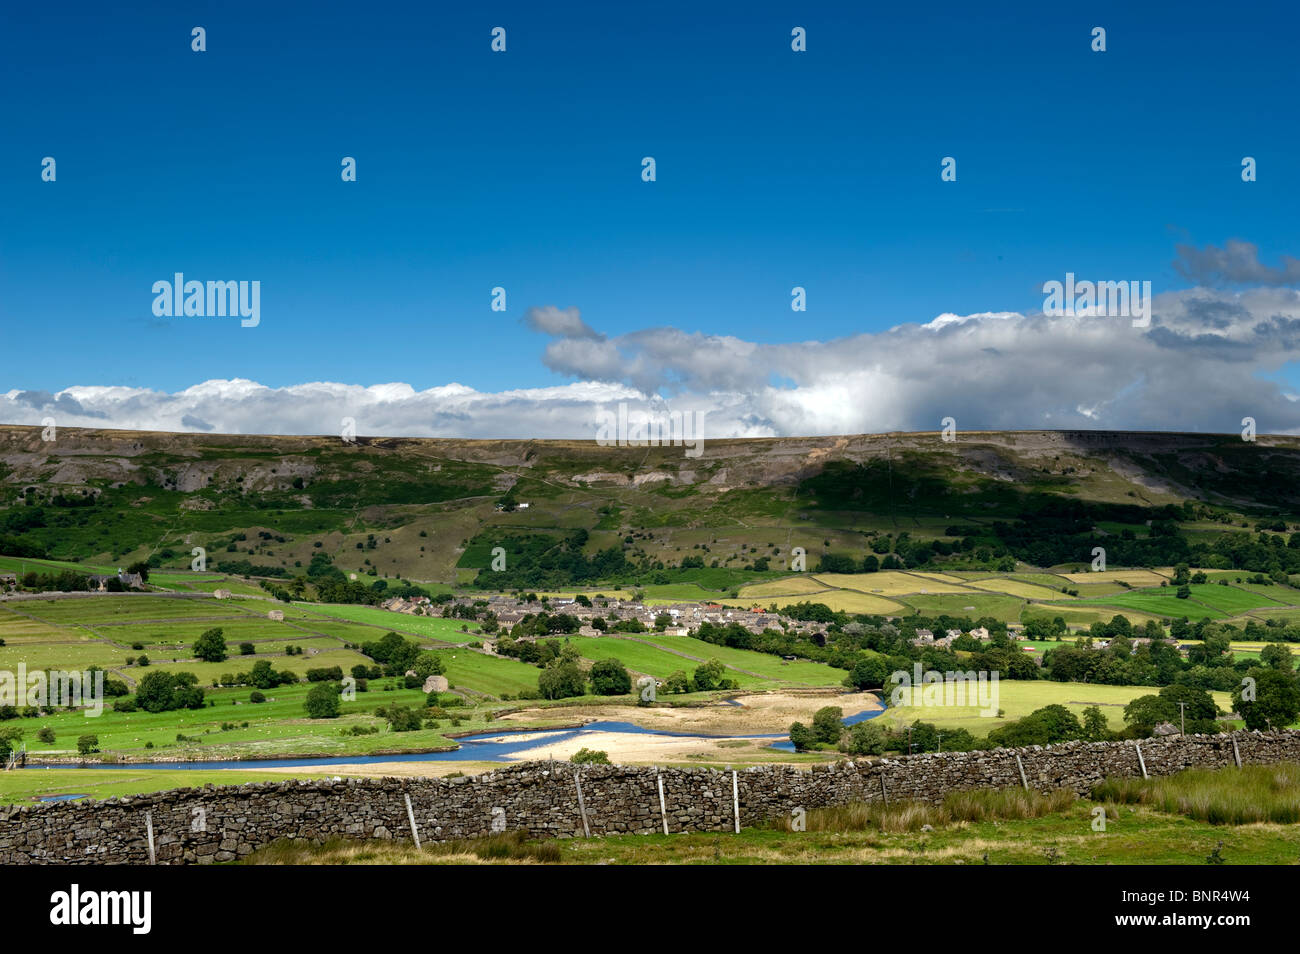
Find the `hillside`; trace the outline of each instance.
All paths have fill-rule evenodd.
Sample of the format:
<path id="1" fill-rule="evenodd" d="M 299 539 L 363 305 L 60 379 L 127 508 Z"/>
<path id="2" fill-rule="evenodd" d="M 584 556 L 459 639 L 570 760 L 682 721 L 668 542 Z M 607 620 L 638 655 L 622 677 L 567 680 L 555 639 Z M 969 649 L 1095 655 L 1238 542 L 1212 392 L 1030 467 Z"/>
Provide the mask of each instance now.
<path id="1" fill-rule="evenodd" d="M 60 429 L 54 442 L 42 442 L 40 428 L 4 426 L 0 436 L 0 550 L 92 565 L 120 565 L 147 559 L 155 568 L 189 570 L 192 547 L 206 547 L 210 566 L 253 575 L 299 576 L 325 553 L 342 572 L 449 585 L 470 583 L 485 569 L 496 544 L 521 557 L 500 580 L 501 586 L 595 582 L 596 578 L 642 582 L 656 571 L 723 590 L 785 571 L 791 547 L 805 547 L 809 570 L 827 553 L 898 555 L 903 564 L 995 569 L 999 554 L 1030 564 L 1088 563 L 1092 546 L 1110 540 L 1112 564 L 1169 565 L 1185 555 L 1151 538 L 1174 533 L 1188 546 L 1289 517 L 1300 510 L 1300 438 L 1261 436 L 1256 444 L 1221 435 L 1096 432 L 979 432 L 944 443 L 936 433 L 707 442 L 699 459 L 686 458 L 680 448 L 613 448 L 580 441 L 482 441 L 417 439 L 244 436 Z M 533 572 L 529 547 L 538 552 L 575 551 L 591 561 L 603 551 L 621 551 L 627 559 L 564 574 L 545 561 L 541 574 Z M 910 553 L 919 544 L 962 540 L 973 542 L 966 554 Z"/>

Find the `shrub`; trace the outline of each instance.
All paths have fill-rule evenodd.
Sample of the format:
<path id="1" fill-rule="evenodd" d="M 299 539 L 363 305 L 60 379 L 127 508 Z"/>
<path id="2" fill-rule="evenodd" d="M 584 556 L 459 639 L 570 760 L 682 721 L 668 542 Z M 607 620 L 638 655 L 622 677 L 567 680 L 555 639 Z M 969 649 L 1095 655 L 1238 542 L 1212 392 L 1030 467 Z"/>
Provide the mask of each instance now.
<path id="1" fill-rule="evenodd" d="M 253 690 L 249 695 L 250 702 L 256 704 L 265 702 L 267 697 L 259 690 Z"/>
<path id="2" fill-rule="evenodd" d="M 21 740 L 23 733 L 22 728 L 12 727 L 0 727 L 0 758 L 5 758 L 11 753 L 17 742 Z"/>
<path id="3" fill-rule="evenodd" d="M 884 731 L 872 722 L 858 722 L 849 728 L 846 749 L 848 753 L 855 755 L 879 755 L 884 752 L 886 740 Z"/>
<path id="4" fill-rule="evenodd" d="M 791 725 L 789 733 L 790 739 L 797 751 L 806 751 L 815 747 L 817 743 L 817 738 L 814 730 L 800 722 L 796 722 Z"/>
<path id="5" fill-rule="evenodd" d="M 818 709 L 814 716 L 812 730 L 818 742 L 831 745 L 837 745 L 844 731 L 843 722 L 843 710 L 838 707 L 829 706 Z"/>
<path id="6" fill-rule="evenodd" d="M 339 682 L 344 678 L 342 669 L 338 666 L 326 668 L 319 668 L 307 669 L 306 676 L 309 682 Z"/>
<path id="7" fill-rule="evenodd" d="M 84 755 L 98 752 L 99 741 L 97 735 L 91 734 L 87 734 L 79 737 L 77 743 L 78 753 Z"/>
<path id="8" fill-rule="evenodd" d="M 410 706 L 395 705 L 377 708 L 375 714 L 387 720 L 392 731 L 397 732 L 415 731 L 422 727 L 422 720 L 420 712 L 409 707 Z"/>

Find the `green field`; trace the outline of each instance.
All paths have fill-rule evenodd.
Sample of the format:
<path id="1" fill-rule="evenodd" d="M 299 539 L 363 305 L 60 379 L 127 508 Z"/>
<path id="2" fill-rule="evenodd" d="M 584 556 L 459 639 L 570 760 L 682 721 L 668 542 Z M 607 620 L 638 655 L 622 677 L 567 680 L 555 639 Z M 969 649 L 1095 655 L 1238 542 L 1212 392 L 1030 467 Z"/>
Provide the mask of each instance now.
<path id="1" fill-rule="evenodd" d="M 931 723 L 941 728 L 964 728 L 977 737 L 986 736 L 991 730 L 1021 718 L 1046 705 L 1060 704 L 1080 716 L 1085 708 L 1097 704 L 1113 730 L 1124 729 L 1123 707 L 1134 698 L 1160 692 L 1158 687 L 1118 686 L 1045 681 L 999 680 L 995 707 L 1002 712 L 1001 716 L 985 717 L 978 706 L 935 706 L 906 704 L 908 696 L 904 694 L 905 705 L 891 707 L 879 718 L 898 728 L 916 721 Z M 1212 696 L 1221 710 L 1230 711 L 1231 705 L 1229 693 L 1213 692 Z M 892 690 L 892 684 L 886 687 L 886 697 Z"/>
<path id="2" fill-rule="evenodd" d="M 373 606 L 131 595 L 100 595 L 82 598 L 21 600 L 0 605 L 0 668 L 33 667 L 77 669 L 100 664 L 132 686 L 148 671 L 194 672 L 212 704 L 200 710 L 154 714 L 106 712 L 93 722 L 74 712 L 21 721 L 29 754 L 74 752 L 77 735 L 93 731 L 104 754 L 173 758 L 366 753 L 447 747 L 450 724 L 395 735 L 372 710 L 393 701 L 421 708 L 425 696 L 417 690 L 393 689 L 393 679 L 376 680 L 334 720 L 310 720 L 303 711 L 307 683 L 267 691 L 268 702 L 252 704 L 248 688 L 212 689 L 223 676 L 249 670 L 256 658 L 270 659 L 274 668 L 304 675 L 310 669 L 338 666 L 345 672 L 372 661 L 348 646 L 375 640 L 392 630 L 418 640 L 442 658 L 451 686 L 464 700 L 456 733 L 491 729 L 493 711 L 536 692 L 540 670 L 521 661 L 467 648 L 466 642 L 483 639 L 475 622 L 392 613 Z M 1060 616 L 1076 627 L 1123 612 L 1135 623 L 1199 607 L 1192 617 L 1300 614 L 1292 587 L 1204 584 L 1192 586 L 1192 600 L 1176 600 L 1173 588 L 1122 589 L 1102 597 L 1054 602 L 1030 598 L 1053 574 L 895 574 L 853 575 L 852 582 L 878 580 L 896 590 L 907 587 L 952 589 L 960 577 L 969 587 L 962 592 L 894 593 L 907 611 L 1012 620 Z M 720 659 L 743 691 L 841 686 L 847 672 L 826 665 L 717 645 L 690 637 L 651 632 L 630 637 L 566 637 L 585 660 L 617 659 L 633 671 L 663 679 L 677 670 L 689 674 L 708 659 Z M 1122 728 L 1122 704 L 1155 688 L 1003 680 L 999 685 L 1001 718 L 984 718 L 973 708 L 894 707 L 881 717 L 894 726 L 920 720 L 984 735 L 991 729 L 1056 701 L 1077 712 L 1098 703 L 1114 728 Z M 191 645 L 202 632 L 219 626 L 232 656 L 216 664 L 193 659 Z M 626 703 L 628 699 L 583 697 L 555 702 L 530 701 L 542 710 L 530 725 L 557 724 L 567 706 Z M 664 598 L 687 598 L 692 582 L 643 589 Z M 377 734 L 342 736 L 339 731 L 355 725 L 381 728 Z M 142 643 L 151 666 L 124 665 Z M 34 737 L 39 726 L 53 729 L 57 740 L 45 745 Z M 831 592 L 874 601 L 884 598 L 849 588 Z M 1234 645 L 1239 656 L 1256 657 L 1260 643 Z M 766 580 L 763 590 L 786 587 L 799 576 Z M 240 656 L 238 644 L 252 641 L 255 656 Z M 1032 643 L 1025 646 L 1040 654 L 1059 643 Z M 284 621 L 267 619 L 268 609 L 282 609 Z M 290 645 L 306 650 L 302 655 L 285 655 Z M 1228 697 L 1220 692 L 1215 699 L 1226 710 Z"/>
<path id="3" fill-rule="evenodd" d="M 987 615 L 1005 621 L 1018 621 L 1026 601 L 1014 596 L 983 593 L 973 590 L 968 593 L 952 594 L 913 594 L 897 598 L 920 615 L 949 615 L 976 619 Z"/>
<path id="4" fill-rule="evenodd" d="M 786 661 L 774 655 L 725 647 L 687 636 L 669 636 L 658 633 L 648 633 L 643 637 L 654 644 L 705 661 L 716 658 L 732 669 L 752 673 L 763 678 L 789 684 L 799 684 L 813 686 L 839 686 L 847 674 L 844 670 L 804 660 Z M 691 661 L 683 659 L 683 664 Z M 689 667 L 694 668 L 698 662 Z"/>
<path id="5" fill-rule="evenodd" d="M 480 628 L 472 621 L 466 621 L 397 613 L 374 607 L 344 604 L 318 604 L 296 603 L 295 607 L 302 613 L 302 618 L 307 621 L 330 619 L 350 621 L 375 628 L 370 635 L 362 636 L 363 640 L 377 639 L 390 630 L 453 644 L 464 643 L 476 637 L 472 633 Z M 461 632 L 461 625 L 467 625 L 471 633 Z"/>
<path id="6" fill-rule="evenodd" d="M 465 688 L 493 696 L 505 694 L 517 695 L 524 690 L 537 691 L 539 669 L 519 661 L 504 657 L 492 656 L 466 649 L 446 649 L 434 651 L 443 660 L 449 682 L 453 688 Z"/>
<path id="7" fill-rule="evenodd" d="M 251 615 L 264 616 L 266 609 L 260 602 L 256 604 L 256 612 L 246 609 L 240 601 L 182 597 L 99 595 L 79 598 L 26 600 L 9 604 L 10 610 L 30 615 L 55 625 L 109 623 L 117 621 L 174 620 L 189 618 L 247 618 Z"/>
<path id="8" fill-rule="evenodd" d="M 578 649 L 582 656 L 590 660 L 618 659 L 632 671 L 647 674 L 662 680 L 674 672 L 681 671 L 689 675 L 705 660 L 697 661 L 639 641 L 641 637 L 626 639 L 614 637 L 570 637 L 567 641 Z M 771 680 L 733 670 L 727 674 L 745 688 L 771 687 Z M 646 638 L 655 638 L 658 634 L 646 634 Z"/>
<path id="9" fill-rule="evenodd" d="M 250 688 L 206 689 L 206 705 L 201 709 L 160 712 L 115 712 L 109 707 L 97 718 L 78 712 L 61 712 L 32 721 L 55 732 L 55 743 L 41 743 L 33 730 L 23 737 L 30 755 L 75 755 L 77 738 L 84 733 L 97 735 L 101 751 L 155 759 L 240 758 L 295 754 L 351 754 L 387 749 L 443 747 L 454 744 L 436 729 L 396 734 L 385 729 L 376 735 L 342 736 L 340 730 L 355 724 L 380 726 L 385 723 L 373 715 L 374 707 L 393 703 L 422 706 L 424 695 L 417 690 L 383 691 L 384 681 L 373 682 L 370 692 L 358 692 L 356 701 L 342 701 L 342 715 L 337 719 L 314 720 L 307 718 L 302 704 L 310 687 L 305 683 L 265 690 L 266 703 L 250 703 Z M 187 741 L 177 740 L 178 733 L 187 737 Z"/>
<path id="10" fill-rule="evenodd" d="M 1300 600 L 1300 593 L 1289 587 L 1262 588 L 1277 590 L 1277 597 L 1234 585 L 1224 586 L 1213 583 L 1189 585 L 1190 596 L 1186 599 L 1179 599 L 1173 586 L 1138 590 L 1092 599 L 1091 602 L 1126 609 L 1132 609 L 1168 617 L 1177 617 L 1222 619 L 1243 614 L 1256 609 L 1276 609 L 1284 606 L 1292 600 Z"/>

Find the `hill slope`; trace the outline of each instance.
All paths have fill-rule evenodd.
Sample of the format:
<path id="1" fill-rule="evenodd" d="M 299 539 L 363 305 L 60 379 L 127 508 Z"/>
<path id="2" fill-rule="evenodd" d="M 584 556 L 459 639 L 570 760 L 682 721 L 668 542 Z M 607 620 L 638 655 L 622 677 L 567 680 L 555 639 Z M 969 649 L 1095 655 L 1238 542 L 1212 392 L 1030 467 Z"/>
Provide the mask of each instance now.
<path id="1" fill-rule="evenodd" d="M 1108 542 L 1113 564 L 1166 565 L 1256 524 L 1281 530 L 1300 507 L 1300 438 L 1261 436 L 1255 444 L 1225 435 L 1094 432 L 978 432 L 944 443 L 936 433 L 706 442 L 701 458 L 687 458 L 681 448 L 611 448 L 588 441 L 485 441 L 373 438 L 243 436 L 60 429 L 54 442 L 42 442 L 40 428 L 0 426 L 0 550 L 112 565 L 148 558 L 156 567 L 188 569 L 193 546 L 207 549 L 209 566 L 291 577 L 328 558 L 343 571 L 448 584 L 469 582 L 486 568 L 498 544 L 517 558 L 502 585 L 628 578 L 658 572 L 723 588 L 786 570 L 792 546 L 806 549 L 810 570 L 828 553 L 896 555 L 905 566 L 991 566 L 1000 556 L 1039 565 L 1089 561 L 1093 544 Z"/>

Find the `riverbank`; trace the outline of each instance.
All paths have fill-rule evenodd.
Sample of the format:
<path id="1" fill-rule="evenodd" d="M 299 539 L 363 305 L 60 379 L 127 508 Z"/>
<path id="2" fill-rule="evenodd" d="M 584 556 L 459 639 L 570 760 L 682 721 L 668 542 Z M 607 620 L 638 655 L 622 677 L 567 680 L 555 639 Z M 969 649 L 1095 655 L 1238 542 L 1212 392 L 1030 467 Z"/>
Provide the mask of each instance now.
<path id="1" fill-rule="evenodd" d="M 875 712 L 885 708 L 879 696 L 870 692 L 812 690 L 737 694 L 726 703 L 705 706 L 649 707 L 610 705 L 568 708 L 566 714 L 592 721 L 614 721 L 631 722 L 654 731 L 692 735 L 719 736 L 738 738 L 777 734 L 788 735 L 790 725 L 798 720 L 809 724 L 818 709 L 828 706 L 840 707 L 847 716 L 863 712 Z M 530 708 L 504 714 L 499 721 L 536 721 L 554 709 Z"/>

